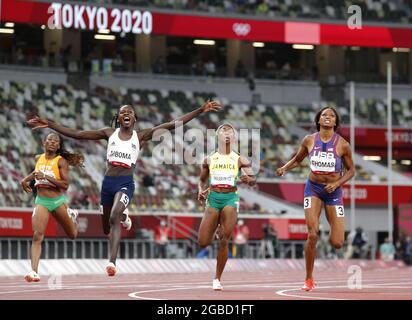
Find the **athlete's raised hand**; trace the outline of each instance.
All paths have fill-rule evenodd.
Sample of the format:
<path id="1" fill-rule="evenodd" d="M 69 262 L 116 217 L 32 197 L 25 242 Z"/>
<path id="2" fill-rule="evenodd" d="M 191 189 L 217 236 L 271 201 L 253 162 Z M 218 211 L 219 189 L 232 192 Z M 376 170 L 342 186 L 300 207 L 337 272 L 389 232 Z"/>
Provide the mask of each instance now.
<path id="1" fill-rule="evenodd" d="M 280 169 L 279 167 L 276 171 L 277 176 L 283 176 L 286 172 L 286 171 L 282 166 Z"/>
<path id="2" fill-rule="evenodd" d="M 32 127 L 32 130 L 34 130 L 42 128 L 47 128 L 49 125 L 48 120 L 40 118 L 37 116 L 36 116 L 26 122 L 28 123 L 27 124 Z"/>
<path id="3" fill-rule="evenodd" d="M 205 113 L 212 111 L 217 111 L 221 110 L 222 107 L 220 103 L 216 101 L 210 99 L 205 103 L 203 104 L 201 108 L 202 108 L 202 112 Z"/>

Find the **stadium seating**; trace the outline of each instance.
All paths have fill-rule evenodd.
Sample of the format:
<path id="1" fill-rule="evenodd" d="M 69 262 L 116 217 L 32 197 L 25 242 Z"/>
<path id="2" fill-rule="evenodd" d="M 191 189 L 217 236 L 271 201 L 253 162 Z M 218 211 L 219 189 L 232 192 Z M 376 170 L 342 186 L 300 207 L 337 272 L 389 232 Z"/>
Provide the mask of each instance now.
<path id="1" fill-rule="evenodd" d="M 99 87 L 89 92 L 75 89 L 69 85 L 46 85 L 38 83 L 25 84 L 6 81 L 1 81 L 0 86 L 0 161 L 1 165 L 0 194 L 0 205 L 5 206 L 32 206 L 33 200 L 21 191 L 19 180 L 33 170 L 35 154 L 42 152 L 41 141 L 45 131 L 33 131 L 25 125 L 26 115 L 37 113 L 69 127 L 85 129 L 94 129 L 109 126 L 112 118 L 122 104 L 133 104 L 137 111 L 139 129 L 147 128 L 173 119 L 200 106 L 206 99 L 215 95 L 209 92 L 191 92 L 160 90 L 129 89 L 121 88 L 117 90 Z M 261 162 L 260 177 L 273 178 L 277 167 L 285 162 L 293 155 L 300 140 L 299 136 L 291 128 L 295 126 L 311 126 L 317 110 L 324 104 L 316 102 L 309 106 L 271 106 L 260 104 L 253 106 L 246 104 L 234 103 L 220 98 L 225 107 L 220 113 L 209 113 L 190 122 L 186 128 L 194 127 L 204 132 L 208 129 L 215 129 L 218 124 L 228 121 L 238 128 L 259 128 L 261 136 Z M 201 209 L 197 201 L 197 184 L 200 165 L 190 165 L 162 164 L 159 157 L 152 156 L 157 143 L 152 142 L 143 146 L 136 176 L 137 191 L 131 210 L 146 210 L 199 211 Z M 95 209 L 99 208 L 99 190 L 105 167 L 105 141 L 77 141 L 66 137 L 65 142 L 67 149 L 82 152 L 86 158 L 85 169 L 72 169 L 71 174 L 71 184 L 69 191 L 72 207 Z M 365 100 L 359 99 L 358 118 L 362 119 L 362 123 L 379 124 L 384 117 L 384 102 L 375 100 Z M 394 120 L 397 125 L 410 127 L 412 123 L 412 101 L 394 101 Z M 287 175 L 291 179 L 304 180 L 307 176 L 307 164 L 306 159 L 302 166 Z M 380 178 L 358 166 L 356 179 L 363 181 L 379 181 Z M 347 123 L 349 111 L 347 107 L 338 107 L 343 123 Z M 243 210 L 253 210 L 242 199 L 241 204 Z M 173 152 L 174 145 L 167 152 Z"/>

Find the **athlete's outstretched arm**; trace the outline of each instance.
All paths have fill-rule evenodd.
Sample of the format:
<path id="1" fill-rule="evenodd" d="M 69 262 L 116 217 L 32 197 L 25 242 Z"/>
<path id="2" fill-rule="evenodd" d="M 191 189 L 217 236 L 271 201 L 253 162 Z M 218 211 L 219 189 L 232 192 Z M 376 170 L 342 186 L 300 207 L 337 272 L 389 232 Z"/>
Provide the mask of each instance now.
<path id="1" fill-rule="evenodd" d="M 140 142 L 147 141 L 151 139 L 155 131 L 159 129 L 173 130 L 182 123 L 183 125 L 203 113 L 206 113 L 212 111 L 217 111 L 221 109 L 220 103 L 216 101 L 208 101 L 197 109 L 176 119 L 149 129 L 145 129 L 138 132 L 138 137 Z"/>
<path id="2" fill-rule="evenodd" d="M 306 135 L 308 136 L 305 136 L 297 152 L 285 165 L 281 167 L 276 170 L 276 174 L 279 176 L 283 176 L 286 172 L 298 166 L 308 154 L 308 152 L 309 148 L 308 148 L 310 140 L 310 135 Z"/>
<path id="3" fill-rule="evenodd" d="M 209 191 L 208 183 L 209 173 L 209 169 L 208 158 L 205 158 L 202 164 L 202 166 L 199 179 L 198 190 L 198 200 L 203 203 L 203 202 L 207 197 L 207 195 Z"/>
<path id="4" fill-rule="evenodd" d="M 242 182 L 247 184 L 250 186 L 252 186 L 256 184 L 256 177 L 253 171 L 251 166 L 251 162 L 246 157 L 240 156 L 239 159 L 239 163 L 240 161 L 239 167 L 241 171 L 241 175 L 240 178 Z"/>
<path id="5" fill-rule="evenodd" d="M 346 170 L 344 174 L 336 181 L 332 183 L 327 184 L 325 187 L 325 191 L 329 193 L 330 193 L 334 191 L 339 187 L 341 186 L 349 180 L 355 175 L 355 168 L 352 156 L 352 154 L 350 146 L 348 142 L 344 140 L 342 148 L 343 150 L 342 156 L 342 160 Z"/>
<path id="6" fill-rule="evenodd" d="M 108 127 L 96 130 L 77 130 L 65 127 L 51 120 L 40 118 L 36 116 L 26 122 L 33 127 L 32 130 L 43 128 L 50 128 L 63 135 L 72 138 L 76 139 L 91 140 L 108 139 L 115 129 Z"/>

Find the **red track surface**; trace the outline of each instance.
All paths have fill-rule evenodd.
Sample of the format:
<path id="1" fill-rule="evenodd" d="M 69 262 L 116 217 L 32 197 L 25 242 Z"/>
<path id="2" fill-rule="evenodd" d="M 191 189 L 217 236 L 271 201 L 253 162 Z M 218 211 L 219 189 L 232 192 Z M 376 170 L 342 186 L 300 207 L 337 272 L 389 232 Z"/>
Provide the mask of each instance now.
<path id="1" fill-rule="evenodd" d="M 101 300 L 133 299 L 156 300 L 162 299 L 181 300 L 278 300 L 284 299 L 339 300 L 345 299 L 352 300 L 412 300 L 412 268 L 393 269 L 367 270 L 362 271 L 362 289 L 348 289 L 348 280 L 351 275 L 344 272 L 332 271 L 315 273 L 316 289 L 311 292 L 303 292 L 299 289 L 303 282 L 304 272 L 300 271 L 285 271 L 273 273 L 229 272 L 223 274 L 222 283 L 225 291 L 215 292 L 211 289 L 212 274 L 199 273 L 187 274 L 154 274 L 118 275 L 110 278 L 104 275 L 64 276 L 60 279 L 44 277 L 37 283 L 26 283 L 22 277 L 8 277 L 0 278 L 0 300 L 12 299 L 16 300 L 29 299 L 47 300 L 51 299 L 68 300 L 72 299 L 81 300 Z"/>

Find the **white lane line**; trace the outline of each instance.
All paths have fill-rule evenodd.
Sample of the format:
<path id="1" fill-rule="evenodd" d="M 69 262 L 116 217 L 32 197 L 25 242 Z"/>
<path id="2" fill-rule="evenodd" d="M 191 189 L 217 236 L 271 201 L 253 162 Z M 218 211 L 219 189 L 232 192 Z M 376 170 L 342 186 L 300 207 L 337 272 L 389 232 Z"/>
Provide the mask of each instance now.
<path id="1" fill-rule="evenodd" d="M 331 300 L 353 300 L 355 299 L 345 298 L 322 297 L 310 295 L 308 295 L 299 288 L 294 288 L 296 289 L 292 289 L 280 290 L 275 293 L 282 296 L 293 297 L 303 299 L 310 299 Z M 384 284 L 370 284 L 364 285 L 363 284 L 362 289 L 354 289 L 355 291 L 359 291 L 365 289 L 375 289 L 377 288 L 382 289 L 386 289 L 399 288 L 397 287 L 391 287 L 394 285 L 399 285 L 399 283 L 386 283 Z M 323 289 L 348 288 L 347 284 L 344 286 L 325 286 L 321 287 L 317 286 L 314 290 Z M 291 291 L 296 291 L 301 293 L 300 295 L 287 293 L 285 292 L 293 292 Z M 381 294 L 385 294 L 384 291 L 383 293 L 379 293 Z M 366 295 L 369 292 L 365 292 Z M 349 293 L 350 291 L 346 292 Z M 406 283 L 401 283 L 404 284 Z"/>

